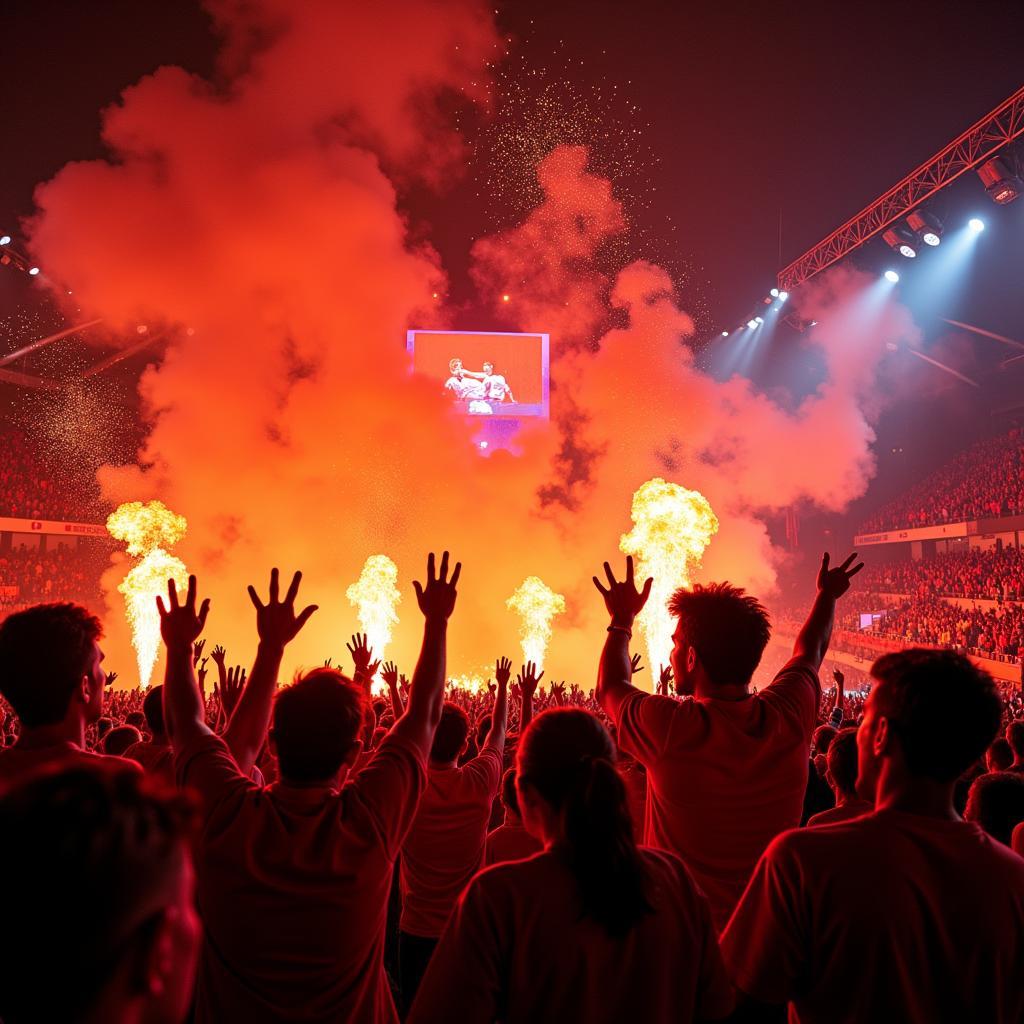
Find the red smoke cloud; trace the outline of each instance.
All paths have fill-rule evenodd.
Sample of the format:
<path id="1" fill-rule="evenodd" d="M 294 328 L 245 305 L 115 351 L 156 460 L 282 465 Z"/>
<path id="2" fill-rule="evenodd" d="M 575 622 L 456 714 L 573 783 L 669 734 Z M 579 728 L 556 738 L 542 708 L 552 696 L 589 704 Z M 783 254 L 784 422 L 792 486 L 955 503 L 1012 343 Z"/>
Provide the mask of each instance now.
<path id="1" fill-rule="evenodd" d="M 100 479 L 114 500 L 158 498 L 189 519 L 189 536 L 175 548 L 214 601 L 208 634 L 240 661 L 251 657 L 254 632 L 244 584 L 262 585 L 270 565 L 306 571 L 305 595 L 321 607 L 294 647 L 292 667 L 338 656 L 356 620 L 343 595 L 367 556 L 382 551 L 397 561 L 406 595 L 391 655 L 408 669 L 419 639 L 409 579 L 420 572 L 427 549 L 448 547 L 466 563 L 461 603 L 452 631 L 451 672 L 474 671 L 504 652 L 517 656 L 516 621 L 503 603 L 525 576 L 534 573 L 569 600 L 549 653 L 549 675 L 590 683 L 603 633 L 589 577 L 629 527 L 630 495 L 648 477 L 659 474 L 707 494 L 723 524 L 705 559 L 704 576 L 726 576 L 761 590 L 772 585 L 776 558 L 759 515 L 802 500 L 838 509 L 862 491 L 871 472 L 870 383 L 884 344 L 914 335 L 906 314 L 885 307 L 866 332 L 852 312 L 866 283 L 849 275 L 834 276 L 803 299 L 822 323 L 815 336 L 826 352 L 829 380 L 791 414 L 738 378 L 721 385 L 696 370 L 687 344 L 694 324 L 676 302 L 667 272 L 638 261 L 610 280 L 597 259 L 601 246 L 627 226 L 609 183 L 586 172 L 585 150 L 556 149 L 538 169 L 546 200 L 518 228 L 476 243 L 472 273 L 485 303 L 512 291 L 522 329 L 551 331 L 559 356 L 553 368 L 555 429 L 534 426 L 522 432 L 522 456 L 476 457 L 466 429 L 431 386 L 409 378 L 403 344 L 406 327 L 433 323 L 445 273 L 431 248 L 412 244 L 395 199 L 411 176 L 440 181 L 461 158 L 461 138 L 440 118 L 446 94 L 487 103 L 487 66 L 499 46 L 486 9 L 478 3 L 345 5 L 262 1 L 210 4 L 226 44 L 215 84 L 166 67 L 128 90 L 103 121 L 112 160 L 70 165 L 37 192 L 39 212 L 31 228 L 34 255 L 87 309 L 118 325 L 167 323 L 176 339 L 140 383 L 151 430 L 136 467 L 106 469 Z M 112 664 L 131 665 L 115 566 L 107 576 Z M 617 317 L 628 325 L 600 332 Z"/>

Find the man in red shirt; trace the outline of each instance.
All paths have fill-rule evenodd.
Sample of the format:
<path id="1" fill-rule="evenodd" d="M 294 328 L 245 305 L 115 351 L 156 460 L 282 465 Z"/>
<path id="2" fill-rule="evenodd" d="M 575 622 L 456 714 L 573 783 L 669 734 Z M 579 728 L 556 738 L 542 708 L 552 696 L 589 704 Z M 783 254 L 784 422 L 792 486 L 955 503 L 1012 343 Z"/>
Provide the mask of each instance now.
<path id="1" fill-rule="evenodd" d="M 848 820 L 873 811 L 873 802 L 859 797 L 856 791 L 858 772 L 857 747 L 857 728 L 847 728 L 839 731 L 830 742 L 827 755 L 826 779 L 834 794 L 835 806 L 813 815 L 807 821 L 807 826 L 816 826 Z"/>
<path id="2" fill-rule="evenodd" d="M 164 726 L 163 709 L 163 686 L 158 684 L 148 691 L 143 701 L 143 711 L 151 736 L 151 740 L 143 740 L 133 744 L 126 749 L 123 756 L 140 764 L 146 773 L 156 775 L 170 783 L 174 782 L 173 752 Z"/>
<path id="3" fill-rule="evenodd" d="M 21 731 L 16 745 L 0 749 L 0 780 L 12 780 L 39 766 L 52 763 L 94 765 L 109 759 L 85 750 L 86 728 L 102 716 L 106 675 L 101 665 L 105 656 L 99 645 L 103 629 L 98 619 L 83 607 L 70 603 L 40 604 L 8 616 L 0 626 L 0 693 L 8 701 L 20 721 Z M 121 758 L 109 758 L 117 764 L 124 765 Z"/>
<path id="4" fill-rule="evenodd" d="M 400 926 L 400 969 L 402 996 L 405 1006 L 410 1007 L 427 966 L 460 893 L 481 867 L 492 806 L 502 774 L 511 661 L 501 657 L 495 668 L 496 694 L 490 729 L 480 754 L 460 767 L 457 762 L 468 746 L 469 720 L 463 709 L 446 702 L 431 748 L 427 784 L 414 820 L 402 847 L 400 881 L 403 904 Z"/>
<path id="5" fill-rule="evenodd" d="M 606 562 L 607 588 L 594 578 L 611 618 L 598 676 L 597 698 L 617 727 L 619 745 L 647 767 L 648 792 L 645 843 L 680 855 L 708 897 L 717 928 L 724 927 L 760 855 L 777 833 L 799 824 L 807 781 L 811 736 L 816 725 L 820 692 L 817 674 L 831 637 L 836 602 L 864 563 L 853 565 L 855 554 L 833 570 L 826 553 L 817 577 L 817 594 L 809 616 L 796 641 L 793 656 L 768 687 L 753 695 L 748 687 L 770 635 L 767 613 L 757 600 L 726 583 L 677 590 L 669 605 L 678 620 L 671 659 L 676 692 L 692 700 L 646 693 L 632 686 L 629 647 L 633 623 L 649 596 L 652 580 L 636 590 L 632 557 L 627 559 L 626 579 L 619 583 Z"/>
<path id="6" fill-rule="evenodd" d="M 170 609 L 161 608 L 161 627 L 168 654 L 164 711 L 174 746 L 178 782 L 197 789 L 204 800 L 202 833 L 196 851 L 198 902 L 206 936 L 197 983 L 196 1022 L 392 1022 L 398 1019 L 383 968 L 386 909 L 395 860 L 424 787 L 426 762 L 443 703 L 447 621 L 454 607 L 461 565 L 449 577 L 447 552 L 436 575 L 434 555 L 429 558 L 426 585 L 414 584 L 425 624 L 423 645 L 405 710 L 364 769 L 351 781 L 345 777 L 360 753 L 365 693 L 331 667 L 314 670 L 280 692 L 274 705 L 270 739 L 278 758 L 280 781 L 269 787 L 256 786 L 246 775 L 267 731 L 275 682 L 285 648 L 316 608 L 294 613 L 300 576 L 297 572 L 283 601 L 279 600 L 277 569 L 271 575 L 270 600 L 264 605 L 251 587 L 260 641 L 255 664 L 222 741 L 207 728 L 189 652 L 204 625 L 209 602 L 196 611 L 195 578 L 190 578 L 187 601 L 179 606 L 173 583 L 169 584 Z"/>
<path id="7" fill-rule="evenodd" d="M 981 756 L 1000 726 L 1001 702 L 991 677 L 963 656 L 948 650 L 913 649 L 882 656 L 873 667 L 874 685 L 858 732 L 859 794 L 873 798 L 875 812 L 847 822 L 783 833 L 768 848 L 722 937 L 722 950 L 738 989 L 759 1004 L 792 1004 L 791 1019 L 806 1024 L 893 1020 L 910 1022 L 979 1021 L 1002 1024 L 1024 1020 L 1024 995 L 1020 967 L 1024 959 L 1024 861 L 972 823 L 961 821 L 953 806 L 955 780 Z"/>
<path id="8" fill-rule="evenodd" d="M 501 799 L 504 810 L 504 823 L 488 833 L 485 846 L 484 866 L 525 859 L 541 851 L 543 845 L 525 829 L 523 824 L 515 789 L 515 768 L 509 768 L 504 774 L 501 785 Z"/>

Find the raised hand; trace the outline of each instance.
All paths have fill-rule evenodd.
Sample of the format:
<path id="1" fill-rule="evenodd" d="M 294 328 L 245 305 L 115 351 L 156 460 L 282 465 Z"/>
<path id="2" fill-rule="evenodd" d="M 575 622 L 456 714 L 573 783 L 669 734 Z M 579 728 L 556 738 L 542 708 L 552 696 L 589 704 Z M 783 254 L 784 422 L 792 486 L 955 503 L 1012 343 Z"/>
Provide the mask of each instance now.
<path id="1" fill-rule="evenodd" d="M 670 692 L 670 687 L 673 677 L 671 666 L 662 666 L 659 675 L 659 692 L 667 696 Z"/>
<path id="2" fill-rule="evenodd" d="M 833 679 L 839 687 L 843 687 L 845 680 L 845 674 L 838 668 L 833 668 Z"/>
<path id="3" fill-rule="evenodd" d="M 626 576 L 622 582 L 617 580 L 608 562 L 603 563 L 608 583 L 606 588 L 595 575 L 592 580 L 602 596 L 613 625 L 631 628 L 635 619 L 648 600 L 653 582 L 652 578 L 647 579 L 642 589 L 638 591 L 635 585 L 634 574 L 634 565 L 632 556 L 628 556 L 626 562 Z"/>
<path id="4" fill-rule="evenodd" d="M 536 663 L 528 662 L 522 668 L 517 677 L 517 682 L 524 696 L 532 699 L 536 691 L 538 684 L 545 674 L 542 670 L 538 675 Z"/>
<path id="5" fill-rule="evenodd" d="M 512 664 L 509 658 L 501 657 L 496 661 L 495 672 L 495 678 L 498 684 L 503 685 L 507 685 L 511 675 Z"/>
<path id="6" fill-rule="evenodd" d="M 205 598 L 197 611 L 196 604 L 197 581 L 195 575 L 189 575 L 188 585 L 185 604 L 179 604 L 177 589 L 173 579 L 168 579 L 168 604 L 165 608 L 162 598 L 158 596 L 156 601 L 160 619 L 161 635 L 167 647 L 176 649 L 183 648 L 191 653 L 193 644 L 204 628 L 210 605 L 210 598 Z"/>
<path id="7" fill-rule="evenodd" d="M 399 678 L 397 667 L 394 662 L 385 662 L 382 668 L 382 678 L 389 688 L 393 688 L 397 687 Z"/>
<path id="8" fill-rule="evenodd" d="M 107 673 L 105 685 L 106 688 L 112 688 L 114 683 L 118 677 L 118 673 L 115 671 L 111 671 Z"/>
<path id="9" fill-rule="evenodd" d="M 295 572 L 283 601 L 279 600 L 279 571 L 275 567 L 271 572 L 267 604 L 263 604 L 252 584 L 246 589 L 256 610 L 257 628 L 260 643 L 282 650 L 299 632 L 319 606 L 309 605 L 296 616 L 295 602 L 302 576 L 301 572 Z"/>
<path id="10" fill-rule="evenodd" d="M 563 703 L 565 698 L 565 681 L 558 683 L 551 683 L 550 689 L 552 699 L 559 705 Z"/>
<path id="11" fill-rule="evenodd" d="M 205 639 L 200 639 L 195 642 L 193 646 L 193 667 L 197 666 L 200 660 L 205 644 Z"/>
<path id="12" fill-rule="evenodd" d="M 220 668 L 224 667 L 226 656 L 226 649 L 221 645 L 216 645 L 212 651 L 211 656 L 213 660 Z"/>
<path id="13" fill-rule="evenodd" d="M 442 555 L 439 574 L 435 572 L 435 553 L 429 553 L 427 567 L 427 583 L 422 585 L 417 581 L 413 582 L 418 604 L 425 618 L 429 620 L 446 621 L 453 612 L 457 596 L 457 584 L 461 574 L 461 562 L 456 564 L 449 580 L 448 576 L 449 554 L 446 550 Z"/>
<path id="14" fill-rule="evenodd" d="M 404 674 L 400 674 L 398 682 L 399 690 L 403 695 L 407 693 L 409 689 L 409 681 Z"/>
<path id="15" fill-rule="evenodd" d="M 851 554 L 842 564 L 833 569 L 829 568 L 830 555 L 826 552 L 822 558 L 822 562 L 817 575 L 817 587 L 820 592 L 826 592 L 836 600 L 849 590 L 852 578 L 864 567 L 863 561 L 852 566 L 857 557 L 856 553 Z"/>
<path id="16" fill-rule="evenodd" d="M 631 673 L 635 675 L 640 672 L 644 671 L 644 667 L 641 663 L 641 657 L 640 653 L 635 653 L 630 657 Z"/>
<path id="17" fill-rule="evenodd" d="M 203 657 L 199 663 L 197 673 L 198 681 L 201 692 L 205 695 L 205 682 L 208 672 L 207 666 L 208 662 L 208 658 Z"/>
<path id="18" fill-rule="evenodd" d="M 324 663 L 324 667 L 327 668 L 331 668 L 332 666 L 332 658 L 327 658 Z"/>
<path id="19" fill-rule="evenodd" d="M 246 670 L 241 666 L 236 666 L 228 670 L 223 684 L 219 689 L 219 695 L 225 715 L 229 716 L 237 704 L 246 680 Z"/>
<path id="20" fill-rule="evenodd" d="M 359 676 L 373 675 L 375 672 L 369 672 L 373 656 L 373 651 L 368 645 L 367 635 L 362 633 L 356 633 L 346 645 L 354 664 L 355 674 Z M 374 664 L 379 665 L 379 661 Z"/>

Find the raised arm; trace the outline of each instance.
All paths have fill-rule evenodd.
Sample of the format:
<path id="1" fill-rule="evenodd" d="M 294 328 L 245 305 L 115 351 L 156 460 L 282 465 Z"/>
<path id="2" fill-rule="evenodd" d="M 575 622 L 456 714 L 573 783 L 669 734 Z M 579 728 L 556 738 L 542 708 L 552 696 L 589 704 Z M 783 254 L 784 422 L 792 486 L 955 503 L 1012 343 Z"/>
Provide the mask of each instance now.
<path id="1" fill-rule="evenodd" d="M 210 730 L 206 724 L 203 702 L 194 671 L 192 646 L 204 628 L 210 604 L 210 600 L 205 598 L 197 612 L 196 603 L 197 578 L 193 575 L 189 579 L 185 604 L 180 604 L 174 579 L 168 580 L 168 603 L 166 608 L 161 598 L 157 598 L 161 634 L 167 651 L 163 701 L 165 722 L 175 750 L 179 750 L 201 735 L 209 734 Z"/>
<path id="2" fill-rule="evenodd" d="M 414 583 L 418 604 L 424 616 L 424 635 L 420 655 L 413 676 L 405 713 L 391 731 L 416 745 L 425 759 L 429 757 L 430 750 L 443 705 L 446 673 L 446 645 L 448 620 L 454 608 L 457 596 L 456 588 L 461 572 L 461 562 L 456 564 L 449 581 L 448 576 L 449 554 L 445 551 L 442 556 L 439 575 L 435 570 L 435 557 L 432 552 L 428 558 L 426 584 Z"/>
<path id="3" fill-rule="evenodd" d="M 842 671 L 838 667 L 833 669 L 833 676 L 836 686 L 836 691 L 834 703 L 830 716 L 830 724 L 837 728 L 841 726 L 844 716 L 845 711 L 844 704 L 844 689 L 845 677 Z"/>
<path id="4" fill-rule="evenodd" d="M 484 748 L 491 748 L 497 750 L 499 754 L 503 753 L 505 744 L 508 714 L 508 685 L 511 673 L 511 663 L 509 659 L 502 657 L 496 662 L 495 679 L 497 685 L 491 725 Z"/>
<path id="5" fill-rule="evenodd" d="M 404 713 L 404 707 L 399 688 L 399 674 L 396 665 L 392 662 L 386 662 L 382 669 L 382 677 L 388 687 L 392 710 L 395 721 L 401 718 Z"/>
<path id="6" fill-rule="evenodd" d="M 617 723 L 620 702 L 634 689 L 631 684 L 632 666 L 629 649 L 634 621 L 649 597 L 653 580 L 648 578 L 639 592 L 635 586 L 633 557 L 628 555 L 626 565 L 626 576 L 623 582 L 617 581 L 608 562 L 603 563 L 608 585 L 606 589 L 595 575 L 593 582 L 602 596 L 611 620 L 599 667 L 597 686 L 597 699 L 607 714 Z"/>
<path id="7" fill-rule="evenodd" d="M 533 717 L 533 701 L 540 679 L 544 676 L 542 671 L 538 676 L 535 671 L 529 672 L 531 663 L 527 664 L 518 675 L 517 680 L 521 695 L 521 708 L 519 728 L 519 735 L 522 736 L 525 732 Z"/>
<path id="8" fill-rule="evenodd" d="M 264 605 L 251 584 L 247 590 L 255 608 L 259 642 L 253 667 L 224 732 L 223 737 L 243 774 L 249 773 L 265 740 L 270 720 L 272 701 L 285 648 L 301 629 L 318 607 L 309 606 L 296 616 L 295 603 L 302 575 L 296 571 L 283 601 L 279 601 L 279 574 L 276 568 L 271 571 L 268 602 Z"/>
<path id="9" fill-rule="evenodd" d="M 810 662 L 816 670 L 820 667 L 828 648 L 833 628 L 836 601 L 849 589 L 852 579 L 864 566 L 863 562 L 853 565 L 857 555 L 852 553 L 838 568 L 829 569 L 829 554 L 825 552 L 817 577 L 817 593 L 809 615 L 795 642 L 793 656 Z"/>
<path id="10" fill-rule="evenodd" d="M 380 660 L 373 660 L 373 651 L 369 646 L 368 634 L 358 633 L 352 636 L 351 641 L 346 646 L 353 660 L 354 670 L 353 681 L 362 686 L 368 695 L 371 691 L 373 680 L 380 666 Z"/>

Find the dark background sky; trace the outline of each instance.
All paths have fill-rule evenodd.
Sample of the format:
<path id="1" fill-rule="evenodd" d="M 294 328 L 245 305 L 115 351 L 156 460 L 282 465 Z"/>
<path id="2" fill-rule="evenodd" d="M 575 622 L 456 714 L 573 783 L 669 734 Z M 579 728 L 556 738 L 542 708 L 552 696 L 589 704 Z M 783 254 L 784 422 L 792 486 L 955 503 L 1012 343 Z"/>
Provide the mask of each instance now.
<path id="1" fill-rule="evenodd" d="M 582 90 L 613 80 L 649 123 L 644 140 L 658 161 L 643 169 L 650 202 L 634 213 L 659 258 L 687 261 L 703 294 L 709 324 L 731 324 L 772 284 L 775 273 L 1024 84 L 1024 4 L 1018 2 L 878 4 L 545 3 L 521 0 L 497 5 L 500 29 L 517 39 L 513 50 L 538 67 L 563 68 L 567 54 L 585 60 L 571 72 Z M 99 157 L 99 111 L 137 78 L 168 62 L 208 75 L 216 48 L 207 17 L 195 2 L 7 0 L 1 15 L 5 100 L 0 107 L 0 228 L 11 231 L 32 208 L 32 188 L 70 159 Z M 469 239 L 489 217 L 465 184 L 450 195 L 425 202 L 436 243 L 456 276 L 464 266 Z M 1022 329 L 1018 262 L 1005 287 L 985 302 L 1000 330 Z M 883 422 L 883 448 L 922 430 L 921 412 L 903 409 Z M 953 398 L 952 407 L 977 418 L 972 395 Z M 944 424 L 955 434 L 963 427 L 953 415 Z"/>

